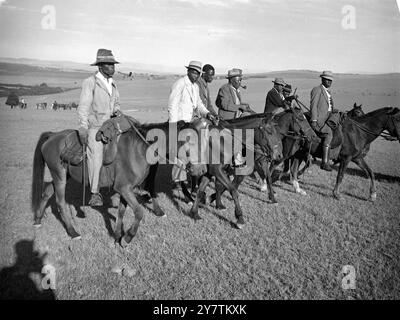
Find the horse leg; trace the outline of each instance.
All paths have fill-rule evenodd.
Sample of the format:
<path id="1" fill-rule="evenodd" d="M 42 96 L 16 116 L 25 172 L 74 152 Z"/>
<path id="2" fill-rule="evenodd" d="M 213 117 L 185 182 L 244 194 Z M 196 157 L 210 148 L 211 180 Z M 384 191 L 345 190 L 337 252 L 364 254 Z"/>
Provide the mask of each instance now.
<path id="1" fill-rule="evenodd" d="M 357 159 L 353 159 L 353 163 L 354 162 L 363 170 L 364 170 L 370 179 L 370 196 L 369 200 L 374 201 L 372 202 L 376 201 L 377 197 L 376 189 L 375 184 L 374 178 L 374 174 L 366 162 L 365 159 L 361 158 Z"/>
<path id="2" fill-rule="evenodd" d="M 199 178 L 198 180 L 198 177 L 194 176 L 191 176 L 191 193 L 193 194 L 197 192 L 198 182 Z"/>
<path id="3" fill-rule="evenodd" d="M 278 180 L 281 181 L 284 176 L 290 175 L 290 159 L 285 159 L 284 162 L 283 169 L 279 174 Z"/>
<path id="4" fill-rule="evenodd" d="M 343 177 L 348 165 L 349 164 L 351 160 L 351 156 L 347 156 L 347 157 L 340 160 L 340 164 L 339 169 L 337 176 L 336 183 L 335 187 L 333 191 L 333 195 L 336 199 L 340 200 L 340 196 L 339 189 L 341 182 L 342 184 Z"/>
<path id="5" fill-rule="evenodd" d="M 132 224 L 130 228 L 125 235 L 121 240 L 121 246 L 124 247 L 131 242 L 132 238 L 136 235 L 137 231 L 144 214 L 144 210 L 143 208 L 138 202 L 134 193 L 128 184 L 127 186 L 123 187 L 121 191 L 121 195 L 132 209 L 133 212 L 135 216 L 134 222 Z"/>
<path id="6" fill-rule="evenodd" d="M 216 173 L 216 179 L 218 179 L 221 183 L 230 193 L 234 201 L 235 205 L 235 216 L 237 219 L 236 225 L 238 229 L 242 229 L 245 223 L 244 220 L 242 210 L 240 206 L 239 199 L 239 195 L 237 190 L 234 185 L 230 180 L 226 173 L 224 172 L 222 168 L 219 168 Z"/>
<path id="7" fill-rule="evenodd" d="M 151 198 L 152 198 L 153 208 L 155 215 L 160 217 L 162 216 L 166 216 L 165 212 L 160 208 L 157 198 L 157 195 L 155 191 L 155 180 L 158 167 L 158 162 L 157 164 L 150 166 L 150 169 L 149 174 L 147 178 L 146 184 L 146 188 L 150 194 Z"/>
<path id="8" fill-rule="evenodd" d="M 256 161 L 255 162 L 255 170 L 258 174 L 260 178 L 260 190 L 261 192 L 265 192 L 268 190 L 266 176 L 264 172 L 265 171 L 262 164 L 264 163 L 260 160 Z"/>
<path id="9" fill-rule="evenodd" d="M 292 184 L 294 188 L 296 193 L 298 193 L 302 195 L 307 195 L 307 193 L 302 189 L 300 187 L 298 180 L 298 172 L 300 160 L 296 157 L 293 160 L 293 162 L 291 168 L 290 167 L 292 179 Z"/>
<path id="10" fill-rule="evenodd" d="M 210 180 L 207 176 L 203 176 L 201 180 L 200 185 L 197 191 L 197 195 L 195 200 L 190 211 L 190 217 L 194 219 L 195 220 L 200 220 L 201 218 L 198 213 L 198 210 L 201 198 L 203 198 L 205 195 L 205 190 Z"/>
<path id="11" fill-rule="evenodd" d="M 186 186 L 184 181 L 180 181 L 180 185 L 183 193 L 184 194 L 185 202 L 189 203 L 193 203 L 194 201 Z"/>
<path id="12" fill-rule="evenodd" d="M 269 199 L 272 203 L 277 203 L 277 201 L 276 201 L 272 184 L 272 179 L 269 162 L 265 160 L 259 164 L 259 168 L 257 165 L 256 169 L 259 174 L 259 175 L 264 177 L 264 183 L 260 190 L 265 193 L 268 189 L 268 193 Z"/>
<path id="13" fill-rule="evenodd" d="M 216 179 L 215 182 L 215 186 L 216 192 L 210 195 L 209 198 L 209 202 L 210 204 L 215 201 L 216 201 L 216 209 L 221 210 L 225 210 L 226 208 L 222 203 L 221 199 L 222 197 L 223 192 L 226 190 L 222 184 L 220 183 L 218 179 Z"/>
<path id="14" fill-rule="evenodd" d="M 127 203 L 125 199 L 122 196 L 119 203 L 119 204 L 116 223 L 114 235 L 115 237 L 115 241 L 120 243 L 122 235 L 123 231 L 123 218 L 126 211 L 126 207 Z"/>
<path id="15" fill-rule="evenodd" d="M 72 225 L 70 212 L 69 207 L 66 202 L 65 197 L 66 178 L 60 180 L 56 178 L 56 179 L 53 177 L 55 191 L 56 199 L 57 204 L 60 210 L 60 214 L 63 221 L 66 227 L 68 235 L 73 239 L 78 239 L 80 238 L 80 234 L 78 234 Z"/>
<path id="16" fill-rule="evenodd" d="M 54 187 L 52 182 L 45 182 L 44 190 L 40 202 L 39 206 L 35 213 L 34 226 L 37 227 L 41 227 L 41 221 L 45 211 L 46 206 L 48 201 L 54 193 Z"/>

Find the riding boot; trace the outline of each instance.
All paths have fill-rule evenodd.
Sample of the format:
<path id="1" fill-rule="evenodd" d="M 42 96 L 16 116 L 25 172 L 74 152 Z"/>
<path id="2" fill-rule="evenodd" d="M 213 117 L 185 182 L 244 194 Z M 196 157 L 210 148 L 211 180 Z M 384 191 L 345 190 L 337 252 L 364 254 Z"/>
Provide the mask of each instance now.
<path id="1" fill-rule="evenodd" d="M 329 164 L 329 155 L 330 147 L 329 145 L 327 146 L 323 146 L 323 150 L 322 161 L 320 168 L 323 170 L 328 171 L 332 171 L 332 169 Z"/>

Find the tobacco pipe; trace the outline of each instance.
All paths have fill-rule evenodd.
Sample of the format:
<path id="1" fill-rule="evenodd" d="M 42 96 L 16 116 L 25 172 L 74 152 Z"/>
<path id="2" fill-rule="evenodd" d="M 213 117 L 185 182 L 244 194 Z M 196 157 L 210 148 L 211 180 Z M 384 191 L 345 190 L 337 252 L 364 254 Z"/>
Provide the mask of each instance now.
<path id="1" fill-rule="evenodd" d="M 246 90 L 247 88 L 247 86 L 245 85 L 240 85 L 240 87 Z"/>

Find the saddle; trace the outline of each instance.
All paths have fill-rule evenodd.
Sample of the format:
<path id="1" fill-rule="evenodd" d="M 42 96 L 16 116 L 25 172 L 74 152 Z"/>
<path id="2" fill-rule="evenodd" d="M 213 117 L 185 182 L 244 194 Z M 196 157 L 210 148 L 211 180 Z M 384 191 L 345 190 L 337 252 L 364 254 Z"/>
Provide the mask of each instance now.
<path id="1" fill-rule="evenodd" d="M 138 121 L 134 118 L 123 115 L 121 116 L 112 118 L 106 121 L 98 131 L 96 138 L 97 141 L 103 141 L 104 145 L 103 158 L 103 165 L 109 165 L 114 161 L 117 151 L 117 145 L 120 134 L 129 130 L 134 125 L 139 125 Z M 84 158 L 83 147 L 80 141 L 78 130 L 70 129 L 66 131 L 65 144 L 60 154 L 61 162 L 74 166 L 80 165 Z"/>
<path id="2" fill-rule="evenodd" d="M 343 141 L 342 124 L 346 119 L 347 117 L 346 113 L 340 112 L 336 112 L 338 113 L 331 113 L 326 122 L 327 125 L 332 129 L 333 135 L 332 141 L 331 144 L 331 158 L 334 158 L 334 154 L 339 153 L 335 151 L 339 151 Z M 304 113 L 309 123 L 311 124 L 311 116 L 309 112 L 305 112 L 307 113 Z M 318 132 L 315 132 L 319 138 L 324 137 Z"/>
<path id="3" fill-rule="evenodd" d="M 84 158 L 83 147 L 81 143 L 79 138 L 79 134 L 77 130 L 70 129 L 65 131 L 66 135 L 64 142 L 64 146 L 60 154 L 61 161 L 70 165 L 74 166 L 78 166 L 82 162 Z"/>

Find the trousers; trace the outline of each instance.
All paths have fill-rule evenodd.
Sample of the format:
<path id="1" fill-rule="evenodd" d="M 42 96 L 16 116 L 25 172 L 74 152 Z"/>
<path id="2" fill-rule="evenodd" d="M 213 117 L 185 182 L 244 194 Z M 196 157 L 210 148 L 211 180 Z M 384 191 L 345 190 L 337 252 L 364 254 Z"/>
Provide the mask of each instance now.
<path id="1" fill-rule="evenodd" d="M 98 128 L 90 128 L 88 131 L 87 157 L 88 175 L 90 188 L 92 193 L 99 193 L 99 181 L 100 173 L 103 162 L 103 143 L 100 141 L 96 141 L 95 137 L 98 130 Z"/>
<path id="2" fill-rule="evenodd" d="M 197 140 L 195 137 L 191 137 L 191 139 L 178 150 L 178 157 L 174 160 L 178 163 L 172 167 L 171 177 L 174 182 L 187 181 L 186 166 L 189 162 L 193 165 L 203 165 L 207 164 L 208 159 L 207 155 L 208 155 L 207 145 L 209 141 L 209 129 L 200 129 L 200 131 L 192 132 L 197 136 Z"/>
<path id="3" fill-rule="evenodd" d="M 323 140 L 323 146 L 328 146 L 330 145 L 333 138 L 333 133 L 331 128 L 325 123 L 321 129 L 319 130 L 319 134 Z"/>

